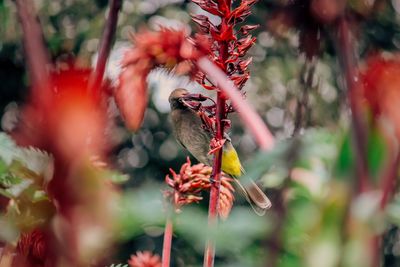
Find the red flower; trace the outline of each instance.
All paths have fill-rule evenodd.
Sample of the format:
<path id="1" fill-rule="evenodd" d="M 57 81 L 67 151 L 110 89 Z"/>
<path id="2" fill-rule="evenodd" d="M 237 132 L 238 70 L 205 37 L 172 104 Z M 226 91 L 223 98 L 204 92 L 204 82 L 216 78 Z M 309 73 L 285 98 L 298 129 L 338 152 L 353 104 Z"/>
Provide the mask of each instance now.
<path id="1" fill-rule="evenodd" d="M 36 229 L 29 233 L 21 234 L 17 244 L 17 252 L 25 256 L 28 262 L 34 264 L 43 264 L 45 261 L 47 253 L 47 246 L 46 239 L 44 233 L 40 230 Z"/>
<path id="2" fill-rule="evenodd" d="M 188 157 L 187 162 L 181 166 L 179 174 L 175 173 L 171 168 L 170 170 L 172 178 L 168 174 L 165 178 L 166 183 L 175 190 L 165 192 L 166 197 L 171 200 L 176 210 L 179 211 L 182 206 L 193 203 L 197 203 L 202 199 L 201 192 L 204 190 L 210 190 L 211 186 L 211 179 L 212 168 L 201 163 L 192 166 Z M 231 183 L 233 179 L 228 177 L 222 176 L 221 179 L 219 210 L 218 211 L 222 218 L 227 218 L 233 205 L 234 197 L 233 195 L 234 189 Z"/>
<path id="3" fill-rule="evenodd" d="M 187 64 L 187 61 L 194 60 L 203 55 L 208 53 L 209 47 L 208 40 L 200 35 L 191 40 L 183 30 L 179 31 L 164 28 L 157 32 L 144 31 L 133 36 L 133 42 L 135 46 L 126 53 L 121 63 L 125 67 L 120 75 L 119 80 L 119 86 L 115 92 L 115 99 L 124 120 L 128 128 L 134 131 L 138 130 L 142 122 L 147 104 L 147 84 L 146 77 L 152 69 L 161 66 L 171 71 L 175 69 L 178 74 L 185 74 L 191 72 L 193 67 Z"/>
<path id="4" fill-rule="evenodd" d="M 150 252 L 149 251 L 145 251 L 143 252 L 137 252 L 136 255 L 132 255 L 128 263 L 130 267 L 161 267 L 161 263 L 160 258 L 158 255 L 154 255 Z"/>

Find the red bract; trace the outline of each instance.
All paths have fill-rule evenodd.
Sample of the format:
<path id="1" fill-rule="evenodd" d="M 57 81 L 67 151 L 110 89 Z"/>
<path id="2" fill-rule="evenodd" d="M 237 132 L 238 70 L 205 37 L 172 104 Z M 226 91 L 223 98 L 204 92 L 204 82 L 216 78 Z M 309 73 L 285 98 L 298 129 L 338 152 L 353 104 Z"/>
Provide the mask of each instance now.
<path id="1" fill-rule="evenodd" d="M 212 181 L 210 179 L 212 171 L 212 168 L 201 163 L 192 166 L 188 157 L 187 162 L 181 166 L 179 174 L 176 173 L 170 168 L 171 175 L 167 175 L 165 178 L 166 183 L 175 190 L 165 192 L 165 196 L 169 198 L 178 212 L 182 206 L 193 203 L 197 203 L 204 198 L 200 194 L 204 190 L 210 190 Z M 219 204 L 219 209 L 218 211 L 221 217 L 226 219 L 229 214 L 233 204 L 234 198 L 233 193 L 234 189 L 231 183 L 233 179 L 222 175 L 221 184 L 221 196 Z"/>
<path id="2" fill-rule="evenodd" d="M 150 252 L 149 251 L 145 251 L 143 252 L 137 252 L 136 255 L 132 255 L 128 263 L 130 267 L 161 267 L 161 263 L 160 258 L 158 255 L 154 255 Z"/>
<path id="3" fill-rule="evenodd" d="M 124 68 L 119 79 L 119 86 L 114 93 L 117 105 L 128 128 L 135 131 L 139 128 L 142 122 L 147 102 L 147 85 L 146 78 L 149 72 L 154 68 L 159 67 L 163 67 L 170 71 L 175 70 L 180 74 L 190 73 L 193 69 L 187 62 L 198 58 L 209 51 L 209 47 L 208 40 L 202 36 L 197 36 L 191 40 L 183 30 L 178 31 L 164 28 L 157 32 L 143 31 L 133 36 L 133 42 L 135 46 L 126 52 L 121 63 Z"/>
<path id="4" fill-rule="evenodd" d="M 148 98 L 147 93 L 147 86 L 145 77 L 147 76 L 148 70 L 142 71 L 133 65 L 132 65 L 125 68 L 125 70 L 121 74 L 119 78 L 119 86 L 115 93 L 115 99 L 125 123 L 128 128 L 134 131 L 138 130 L 141 125 L 144 115 L 145 110 L 147 105 Z"/>

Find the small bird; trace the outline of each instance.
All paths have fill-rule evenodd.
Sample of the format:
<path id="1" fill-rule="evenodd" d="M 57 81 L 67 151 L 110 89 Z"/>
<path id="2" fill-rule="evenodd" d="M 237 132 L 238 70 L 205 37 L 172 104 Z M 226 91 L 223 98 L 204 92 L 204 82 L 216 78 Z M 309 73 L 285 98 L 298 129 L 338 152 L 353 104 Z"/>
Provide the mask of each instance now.
<path id="1" fill-rule="evenodd" d="M 173 90 L 169 97 L 169 101 L 171 109 L 171 116 L 173 131 L 178 142 L 187 150 L 200 162 L 211 167 L 213 163 L 213 156 L 209 154 L 209 144 L 213 137 L 211 133 L 203 128 L 201 117 L 193 110 L 187 107 L 184 103 L 185 100 L 191 100 L 188 90 L 181 88 Z M 271 202 L 255 182 L 250 179 L 243 184 L 236 178 L 241 176 L 244 171 L 236 151 L 231 142 L 231 140 L 227 134 L 225 134 L 225 142 L 223 147 L 222 162 L 222 171 L 234 178 L 239 188 L 256 213 L 261 216 L 271 207 Z"/>

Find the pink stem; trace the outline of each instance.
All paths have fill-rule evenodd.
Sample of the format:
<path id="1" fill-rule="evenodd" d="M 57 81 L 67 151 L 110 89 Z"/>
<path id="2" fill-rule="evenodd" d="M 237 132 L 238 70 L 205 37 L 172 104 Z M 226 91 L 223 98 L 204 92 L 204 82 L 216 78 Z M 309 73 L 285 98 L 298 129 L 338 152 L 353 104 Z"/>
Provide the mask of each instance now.
<path id="1" fill-rule="evenodd" d="M 110 8 L 104 31 L 101 38 L 100 46 L 96 66 L 90 77 L 89 82 L 89 89 L 92 93 L 96 91 L 96 89 L 100 87 L 103 79 L 107 61 L 111 49 L 115 34 L 118 20 L 118 15 L 122 5 L 122 0 L 110 0 Z"/>
<path id="2" fill-rule="evenodd" d="M 162 261 L 162 267 L 169 267 L 170 265 L 171 246 L 172 244 L 173 224 L 170 216 L 168 216 L 166 222 L 164 236 L 163 244 Z"/>
<path id="3" fill-rule="evenodd" d="M 255 138 L 259 146 L 263 150 L 272 150 L 275 141 L 273 136 L 261 118 L 257 113 L 243 98 L 243 97 L 239 91 L 234 85 L 226 76 L 226 74 L 206 57 L 201 57 L 197 62 L 198 67 L 211 79 L 213 83 L 227 95 L 232 102 L 232 104 L 238 113 L 240 117 L 244 123 L 249 129 Z"/>
<path id="4" fill-rule="evenodd" d="M 38 90 L 38 88 L 44 89 L 40 95 L 42 97 L 46 97 L 49 91 L 47 91 L 50 87 L 49 69 L 51 66 L 48 51 L 44 43 L 44 37 L 40 23 L 35 13 L 33 2 L 30 0 L 16 0 L 16 6 L 23 33 L 23 42 L 31 81 L 31 85 L 34 90 Z"/>

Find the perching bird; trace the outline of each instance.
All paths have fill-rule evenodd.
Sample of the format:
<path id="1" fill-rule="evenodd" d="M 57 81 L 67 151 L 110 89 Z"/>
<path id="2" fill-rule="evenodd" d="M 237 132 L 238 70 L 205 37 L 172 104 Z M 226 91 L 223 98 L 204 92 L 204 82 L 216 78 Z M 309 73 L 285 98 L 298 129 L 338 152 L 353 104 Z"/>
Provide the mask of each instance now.
<path id="1" fill-rule="evenodd" d="M 213 155 L 209 155 L 209 145 L 213 135 L 202 127 L 202 121 L 200 117 L 196 112 L 184 105 L 184 100 L 190 100 L 190 94 L 186 89 L 178 88 L 173 91 L 169 96 L 169 100 L 171 108 L 171 114 L 172 124 L 175 136 L 178 142 L 196 158 L 200 162 L 211 167 L 213 163 Z M 244 196 L 258 215 L 263 215 L 267 209 L 271 208 L 271 202 L 263 192 L 252 180 L 247 181 L 242 185 L 236 178 L 235 180 L 240 188 L 243 192 Z M 223 147 L 222 164 L 222 171 L 234 178 L 240 177 L 243 173 L 243 169 L 237 153 L 231 142 L 229 136 L 225 133 L 225 142 Z"/>

